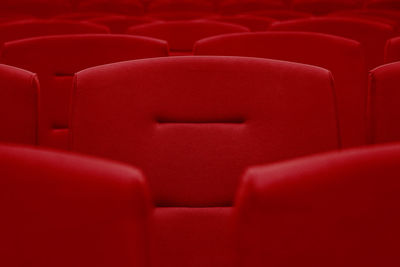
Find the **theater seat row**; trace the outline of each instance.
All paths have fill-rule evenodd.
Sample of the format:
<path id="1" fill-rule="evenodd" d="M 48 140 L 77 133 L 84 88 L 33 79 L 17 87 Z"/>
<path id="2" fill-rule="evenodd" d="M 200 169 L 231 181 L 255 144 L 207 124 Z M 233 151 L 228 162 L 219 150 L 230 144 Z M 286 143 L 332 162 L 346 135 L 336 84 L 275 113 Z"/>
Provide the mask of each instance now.
<path id="1" fill-rule="evenodd" d="M 232 229 L 232 266 L 272 266 L 276 267 L 307 266 L 351 267 L 356 266 L 395 266 L 399 263 L 397 241 L 400 237 L 399 225 L 400 219 L 397 210 L 400 186 L 399 180 L 400 146 L 395 144 L 380 147 L 359 149 L 304 158 L 268 166 L 250 168 L 244 174 L 232 213 L 227 218 L 228 224 Z M 5 220 L 1 221 L 0 263 L 4 266 L 23 266 L 28 264 L 33 267 L 68 266 L 134 266 L 139 267 L 154 266 L 160 256 L 154 250 L 157 215 L 156 209 L 151 203 L 144 174 L 133 167 L 97 159 L 20 147 L 0 146 L 0 192 L 2 199 L 0 206 Z M 190 245 L 193 250 L 200 249 L 197 243 Z M 178 243 L 167 243 L 171 247 L 180 247 Z M 185 266 L 201 266 L 194 264 L 189 264 Z M 207 265 L 216 266 L 211 261 Z"/>
<path id="2" fill-rule="evenodd" d="M 13 1 L 4 1 L 0 2 L 1 14 L 6 15 L 20 14 L 22 13 L 40 16 L 46 16 L 68 12 L 79 11 L 91 11 L 112 12 L 136 15 L 143 14 L 147 12 L 193 11 L 233 13 L 241 12 L 250 10 L 269 9 L 287 9 L 291 8 L 296 10 L 309 12 L 317 14 L 322 14 L 338 10 L 350 9 L 366 7 L 371 8 L 400 9 L 398 1 L 394 0 L 311 0 L 249 0 L 245 1 L 241 0 L 168 0 L 65 0 L 15 0 Z"/>

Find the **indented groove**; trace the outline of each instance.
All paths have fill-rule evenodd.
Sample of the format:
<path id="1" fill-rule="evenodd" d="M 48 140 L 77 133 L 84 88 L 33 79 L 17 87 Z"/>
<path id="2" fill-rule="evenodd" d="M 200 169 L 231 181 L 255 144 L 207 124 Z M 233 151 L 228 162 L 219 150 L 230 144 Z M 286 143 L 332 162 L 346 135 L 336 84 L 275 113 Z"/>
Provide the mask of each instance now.
<path id="1" fill-rule="evenodd" d="M 53 74 L 55 75 L 53 76 L 58 77 L 72 77 L 75 75 L 70 73 L 64 73 L 58 72 Z"/>
<path id="2" fill-rule="evenodd" d="M 198 119 L 175 119 L 164 117 L 157 117 L 155 121 L 159 124 L 243 124 L 247 121 L 243 118 L 239 117 L 226 118 L 222 118 Z"/>

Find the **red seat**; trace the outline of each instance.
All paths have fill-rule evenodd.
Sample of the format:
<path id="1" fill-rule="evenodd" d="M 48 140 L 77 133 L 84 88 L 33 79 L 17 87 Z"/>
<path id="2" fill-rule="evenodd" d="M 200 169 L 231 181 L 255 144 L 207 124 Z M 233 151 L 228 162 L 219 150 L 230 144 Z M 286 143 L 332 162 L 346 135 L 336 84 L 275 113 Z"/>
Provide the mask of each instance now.
<path id="1" fill-rule="evenodd" d="M 156 21 L 155 19 L 149 17 L 139 16 L 135 17 L 131 16 L 116 15 L 114 16 L 110 16 L 100 17 L 89 20 L 88 21 L 92 23 L 103 25 L 109 28 L 112 34 L 113 33 L 122 34 L 126 32 L 129 27 L 142 24 L 150 23 Z"/>
<path id="2" fill-rule="evenodd" d="M 166 42 L 149 38 L 118 35 L 66 35 L 64 36 L 53 36 L 28 39 L 6 43 L 1 58 L 1 62 L 29 70 L 38 74 L 41 83 L 39 124 L 39 145 L 61 148 L 67 148 L 68 132 L 69 124 L 68 119 L 70 100 L 70 92 L 72 84 L 72 79 L 75 72 L 94 66 L 120 61 L 151 57 L 168 56 L 168 47 Z"/>
<path id="3" fill-rule="evenodd" d="M 393 11 L 389 10 L 373 9 L 360 9 L 356 10 L 349 10 L 331 13 L 330 16 L 334 16 L 351 17 L 371 20 L 393 25 L 397 27 L 397 31 L 399 31 L 400 23 L 400 12 Z"/>
<path id="4" fill-rule="evenodd" d="M 282 9 L 283 10 L 277 9 L 269 9 L 265 10 L 260 10 L 250 11 L 244 14 L 248 14 L 256 16 L 271 18 L 278 20 L 287 20 L 304 18 L 308 18 L 312 16 L 312 14 L 292 10 Z"/>
<path id="5" fill-rule="evenodd" d="M 312 157 L 265 167 L 252 168 L 245 175 L 236 203 L 238 266 L 269 267 L 318 267 L 322 266 L 331 267 L 341 266 L 346 267 L 363 266 L 367 267 L 386 266 L 399 266 L 398 243 L 400 236 L 398 205 L 400 201 L 400 145 L 355 150 Z"/>
<path id="6" fill-rule="evenodd" d="M 151 0 L 148 6 L 148 12 L 170 12 L 183 11 L 206 12 L 213 12 L 215 8 L 213 1 L 209 0 Z"/>
<path id="7" fill-rule="evenodd" d="M 353 9 L 362 7 L 363 0 L 292 0 L 292 7 L 296 10 L 302 11 L 303 12 L 307 12 L 318 15 L 325 14 L 336 11 L 340 10 Z"/>
<path id="8" fill-rule="evenodd" d="M 0 138 L 0 142 L 13 143 L 17 143 L 35 145 L 37 142 L 37 122 L 38 100 L 38 94 L 39 86 L 36 76 L 32 73 L 6 65 L 0 65 L 0 121 L 1 125 Z"/>
<path id="9" fill-rule="evenodd" d="M 263 10 L 278 9 L 284 9 L 288 7 L 288 1 L 284 0 L 221 0 L 219 4 L 219 12 L 226 14 L 236 14 L 251 11 L 265 9 Z"/>
<path id="10" fill-rule="evenodd" d="M 142 15 L 144 12 L 144 6 L 140 0 L 79 0 L 76 4 L 76 10 L 82 12 L 82 11 L 89 12 L 97 11 L 98 12 L 119 13 L 133 16 L 138 15 Z"/>
<path id="11" fill-rule="evenodd" d="M 383 9 L 392 10 L 397 9 L 395 10 L 400 10 L 400 2 L 397 0 L 366 0 L 365 5 L 365 7 L 370 8 Z"/>
<path id="12" fill-rule="evenodd" d="M 382 64 L 383 62 L 384 48 L 387 40 L 395 36 L 396 32 L 395 28 L 387 24 L 360 19 L 352 18 L 326 17 L 324 18 L 302 19 L 276 23 L 271 26 L 270 30 L 281 31 L 302 31 L 317 32 L 331 34 L 355 40 L 361 43 L 364 47 L 367 58 L 367 68 L 371 69 Z"/>
<path id="13" fill-rule="evenodd" d="M 141 173 L 135 169 L 110 162 L 63 154 L 18 147 L 0 146 L 0 187 L 2 219 L 0 223 L 0 265 L 13 267 L 29 265 L 33 267 L 102 266 L 126 267 L 131 266 L 146 267 L 148 261 L 147 228 L 151 205 Z"/>
<path id="14" fill-rule="evenodd" d="M 90 23 L 82 22 L 69 21 L 55 20 L 26 20 L 24 21 L 11 22 L 3 24 L 0 24 L 0 45 L 6 42 L 11 41 L 33 37 L 39 36 L 69 34 L 99 33 L 108 33 L 109 29 L 103 26 Z"/>
<path id="15" fill-rule="evenodd" d="M 155 19 L 167 21 L 185 20 L 204 19 L 215 16 L 215 13 L 196 11 L 170 11 L 168 12 L 155 12 L 147 13 L 147 15 Z"/>
<path id="16" fill-rule="evenodd" d="M 369 120 L 369 125 L 370 143 L 379 143 L 400 141 L 400 128 L 398 123 L 400 119 L 400 113 L 398 104 L 400 97 L 399 87 L 400 85 L 400 62 L 385 65 L 377 68 L 370 73 L 369 86 L 368 116 Z"/>
<path id="17" fill-rule="evenodd" d="M 53 19 L 65 20 L 80 21 L 90 20 L 92 19 L 105 17 L 112 16 L 118 16 L 119 14 L 112 13 L 106 12 L 99 12 L 101 11 L 95 12 L 96 11 L 92 12 L 88 11 L 89 12 L 80 12 L 64 13 L 53 17 Z"/>
<path id="18" fill-rule="evenodd" d="M 72 6 L 70 0 L 4 0 L 0 2 L 0 16 L 5 16 L 15 15 L 17 16 L 23 14 L 27 14 L 35 16 L 46 17 L 65 12 L 72 11 Z"/>
<path id="19" fill-rule="evenodd" d="M 97 67 L 76 74 L 73 101 L 70 143 L 72 150 L 122 161 L 138 166 L 143 170 L 149 182 L 154 201 L 158 207 L 154 217 L 153 266 L 229 266 L 233 264 L 230 249 L 232 243 L 228 225 L 230 209 L 240 175 L 247 166 L 271 162 L 318 152 L 341 148 L 337 126 L 338 122 L 330 72 L 320 68 L 293 63 L 253 58 L 218 57 L 171 57 L 133 61 Z"/>
<path id="20" fill-rule="evenodd" d="M 190 53 L 193 48 L 193 44 L 198 40 L 211 36 L 228 33 L 241 32 L 245 32 L 249 31 L 247 28 L 239 25 L 212 21 L 194 20 L 190 21 L 182 21 L 158 22 L 130 27 L 127 32 L 128 34 L 135 35 L 147 36 L 168 41 L 171 52 L 178 53 Z"/>
<path id="21" fill-rule="evenodd" d="M 272 23 L 276 21 L 275 19 L 269 18 L 265 18 L 256 16 L 248 15 L 232 15 L 230 16 L 221 16 L 215 17 L 210 19 L 218 21 L 236 24 L 246 27 L 252 31 L 265 31 L 269 28 Z"/>
<path id="22" fill-rule="evenodd" d="M 387 41 L 385 51 L 385 63 L 389 63 L 393 62 L 400 61 L 400 37 L 395 37 L 397 38 L 393 38 Z"/>
<path id="23" fill-rule="evenodd" d="M 195 45 L 194 54 L 201 55 L 244 56 L 278 59 L 319 66 L 330 70 L 333 74 L 338 102 L 338 106 L 340 121 L 340 127 L 342 134 L 342 142 L 345 147 L 362 145 L 366 143 L 366 120 L 365 116 L 367 93 L 367 79 L 365 61 L 360 44 L 354 41 L 335 36 L 316 33 L 292 32 L 268 32 L 266 33 L 246 33 L 223 35 L 209 38 L 198 41 Z"/>

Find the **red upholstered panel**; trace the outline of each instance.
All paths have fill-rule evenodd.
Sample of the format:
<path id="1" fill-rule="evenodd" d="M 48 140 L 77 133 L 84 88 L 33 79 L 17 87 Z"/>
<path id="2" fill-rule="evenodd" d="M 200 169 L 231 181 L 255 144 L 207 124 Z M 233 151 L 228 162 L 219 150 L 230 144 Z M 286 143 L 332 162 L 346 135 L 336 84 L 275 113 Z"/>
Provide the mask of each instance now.
<path id="1" fill-rule="evenodd" d="M 345 267 L 364 266 L 368 267 L 385 266 L 400 266 L 398 254 L 398 241 L 400 237 L 400 216 L 398 209 L 400 198 L 400 145 L 379 148 L 363 149 L 309 158 L 270 166 L 251 169 L 245 176 L 237 201 L 238 241 L 239 266 L 302 267 L 334 267 L 341 266 Z"/>
<path id="2" fill-rule="evenodd" d="M 139 16 L 135 17 L 131 16 L 115 15 L 117 16 L 110 16 L 100 17 L 89 20 L 90 22 L 106 26 L 110 29 L 111 33 L 116 33 L 121 34 L 125 33 L 128 28 L 132 26 L 137 25 L 149 23 L 155 21 L 155 19 L 149 17 Z"/>
<path id="3" fill-rule="evenodd" d="M 292 10 L 281 9 L 283 10 L 277 9 L 272 9 L 268 10 L 257 10 L 248 12 L 245 14 L 249 14 L 257 16 L 272 18 L 278 20 L 289 20 L 294 19 L 307 18 L 312 16 L 311 14 Z"/>
<path id="4" fill-rule="evenodd" d="M 315 33 L 285 32 L 271 32 L 267 33 L 247 33 L 224 35 L 209 38 L 198 41 L 195 45 L 194 53 L 198 55 L 215 55 L 260 57 L 284 60 L 319 66 L 330 70 L 333 74 L 338 101 L 340 123 L 342 135 L 342 139 L 344 147 L 355 146 L 365 144 L 366 140 L 366 121 L 365 116 L 367 92 L 366 87 L 367 76 L 364 56 L 361 49 L 360 44 L 354 41 L 335 36 Z"/>
<path id="5" fill-rule="evenodd" d="M 296 10 L 307 12 L 320 15 L 321 14 L 327 14 L 327 13 L 345 9 L 353 9 L 362 7 L 363 0 L 292 0 L 292 7 Z"/>
<path id="6" fill-rule="evenodd" d="M 369 70 L 383 63 L 384 48 L 386 41 L 396 34 L 396 29 L 389 25 L 383 23 L 353 18 L 325 17 L 327 18 L 302 19 L 277 23 L 271 26 L 271 30 L 280 31 L 307 31 L 324 33 L 336 35 L 356 40 L 364 46 L 367 57 L 367 66 Z"/>
<path id="7" fill-rule="evenodd" d="M 70 0 L 2 0 L 0 3 L 0 15 L 12 15 L 27 14 L 37 16 L 49 16 L 60 13 L 65 12 L 71 11 L 72 7 Z"/>
<path id="8" fill-rule="evenodd" d="M 151 0 L 148 6 L 148 11 L 153 12 L 171 12 L 182 11 L 211 12 L 215 10 L 214 4 L 212 0 Z"/>
<path id="9" fill-rule="evenodd" d="M 212 18 L 212 20 L 213 20 L 241 25 L 248 28 L 252 31 L 265 31 L 269 28 L 272 23 L 276 21 L 275 19 L 267 18 L 260 17 L 251 15 L 233 15 L 229 16 L 220 16 Z"/>
<path id="10" fill-rule="evenodd" d="M 400 37 L 395 37 L 397 38 L 393 38 L 387 41 L 385 51 L 385 63 L 389 63 L 393 62 L 400 61 Z"/>
<path id="11" fill-rule="evenodd" d="M 27 20 L 25 21 L 11 22 L 3 24 L 0 24 L 0 44 L 10 41 L 27 38 L 39 36 L 70 34 L 103 33 L 108 33 L 109 29 L 103 26 L 90 23 L 82 22 L 69 21 L 55 20 Z"/>
<path id="12" fill-rule="evenodd" d="M 400 10 L 400 2 L 397 0 L 366 0 L 365 5 L 368 8 L 374 8 L 391 10 L 396 9 L 396 10 Z"/>
<path id="13" fill-rule="evenodd" d="M 77 11 L 91 11 L 112 12 L 125 14 L 132 15 L 140 15 L 144 13 L 144 6 L 140 0 L 79 0 L 76 5 Z"/>
<path id="14" fill-rule="evenodd" d="M 339 148 L 336 110 L 330 72 L 323 69 L 299 64 L 254 58 L 216 57 L 172 57 L 127 62 L 93 68 L 77 74 L 73 99 L 71 146 L 73 150 L 128 162 L 143 169 L 149 181 L 155 201 L 159 206 L 221 206 L 230 205 L 236 190 L 238 178 L 246 166 L 270 162 L 317 152 Z"/>
<path id="15" fill-rule="evenodd" d="M 164 11 L 166 12 L 156 12 L 148 13 L 148 15 L 159 20 L 169 21 L 182 20 L 207 19 L 209 17 L 215 16 L 215 13 L 208 12 L 194 11 L 168 11 L 170 12 Z"/>
<path id="16" fill-rule="evenodd" d="M 173 267 L 177 266 L 198 267 L 208 266 L 212 267 L 225 266 L 234 266 L 234 242 L 232 215 L 232 207 L 198 208 L 172 208 L 157 208 L 154 213 L 154 220 L 152 230 L 152 252 L 151 250 L 152 267 Z"/>
<path id="17" fill-rule="evenodd" d="M 149 38 L 118 35 L 70 35 L 68 36 L 56 36 L 35 38 L 6 43 L 1 60 L 7 64 L 17 66 L 38 73 L 41 84 L 40 105 L 40 124 L 39 141 L 41 145 L 59 148 L 67 148 L 67 137 L 69 125 L 68 121 L 72 80 L 74 73 L 89 67 L 115 62 L 149 57 L 168 56 L 168 47 L 166 42 Z"/>
<path id="18" fill-rule="evenodd" d="M 158 22 L 142 25 L 132 27 L 128 29 L 127 34 L 139 35 L 152 37 L 168 41 L 171 51 L 176 52 L 188 52 L 192 51 L 193 45 L 196 41 L 207 37 L 221 34 L 239 32 L 246 32 L 250 30 L 242 26 L 228 23 L 198 20 L 198 21 L 192 20 L 194 21 L 182 21 Z"/>
<path id="19" fill-rule="evenodd" d="M 148 217 L 151 207 L 144 180 L 140 172 L 132 168 L 114 163 L 75 156 L 23 148 L 15 148 L 4 146 L 0 148 L 0 187 L 2 219 L 0 223 L 0 265 L 13 267 L 26 266 L 38 267 L 97 266 L 134 266 L 143 267 L 147 266 Z"/>
<path id="20" fill-rule="evenodd" d="M 223 13 L 228 13 L 230 14 L 235 13 L 239 13 L 256 10 L 265 9 L 283 9 L 288 7 L 287 2 L 289 1 L 283 0 L 221 0 L 219 4 L 219 11 Z"/>
<path id="21" fill-rule="evenodd" d="M 368 109 L 369 125 L 370 143 L 378 143 L 400 141 L 400 128 L 399 124 L 400 116 L 399 102 L 400 96 L 400 63 L 394 63 L 382 66 L 374 70 L 370 73 L 369 86 L 369 94 Z"/>
<path id="22" fill-rule="evenodd" d="M 34 145 L 37 141 L 37 123 L 38 95 L 39 87 L 37 77 L 32 73 L 12 67 L 4 65 L 0 65 L 0 122 L 1 126 L 0 135 L 0 142 L 7 142 L 29 144 Z"/>
<path id="23" fill-rule="evenodd" d="M 393 10 L 373 9 L 358 9 L 354 10 L 349 10 L 331 13 L 330 16 L 344 16 L 356 18 L 360 18 L 375 21 L 381 22 L 392 25 L 397 28 L 397 31 L 399 31 L 400 23 L 400 12 L 392 11 Z"/>

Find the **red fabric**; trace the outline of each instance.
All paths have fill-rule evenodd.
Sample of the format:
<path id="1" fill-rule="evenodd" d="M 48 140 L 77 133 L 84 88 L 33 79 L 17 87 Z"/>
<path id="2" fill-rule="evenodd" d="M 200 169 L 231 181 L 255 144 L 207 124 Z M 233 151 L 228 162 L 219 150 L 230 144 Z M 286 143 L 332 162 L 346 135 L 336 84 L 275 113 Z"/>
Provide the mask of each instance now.
<path id="1" fill-rule="evenodd" d="M 307 12 L 320 15 L 340 10 L 360 8 L 362 5 L 363 0 L 292 0 L 292 7 L 296 10 Z"/>
<path id="2" fill-rule="evenodd" d="M 221 13 L 230 14 L 234 14 L 251 11 L 255 10 L 266 9 L 283 9 L 288 7 L 287 5 L 287 1 L 283 0 L 222 0 L 219 4 L 219 10 Z"/>
<path id="3" fill-rule="evenodd" d="M 396 29 L 389 25 L 382 23 L 359 19 L 353 18 L 327 17 L 325 18 L 301 19 L 273 24 L 270 29 L 277 31 L 307 31 L 331 34 L 348 38 L 353 39 L 359 42 L 364 46 L 367 59 L 367 68 L 371 69 L 382 64 L 383 63 L 384 47 L 387 40 L 393 37 L 396 33 Z"/>
<path id="4" fill-rule="evenodd" d="M 37 77 L 32 73 L 6 65 L 0 65 L 0 122 L 1 126 L 0 135 L 0 142 L 18 143 L 35 145 L 37 142 L 37 125 L 38 95 L 39 87 Z"/>
<path id="5" fill-rule="evenodd" d="M 148 12 L 173 12 L 180 11 L 211 12 L 215 9 L 213 1 L 207 0 L 154 0 L 149 3 L 148 8 Z"/>
<path id="6" fill-rule="evenodd" d="M 96 266 L 133 266 L 146 267 L 148 260 L 148 228 L 151 206 L 143 177 L 140 172 L 132 168 L 114 163 L 58 153 L 42 151 L 32 149 L 3 146 L 0 149 L 0 187 L 2 220 L 0 222 L 0 265 L 12 267 L 27 266 L 37 267 Z"/>
<path id="7" fill-rule="evenodd" d="M 312 15 L 308 13 L 291 10 L 287 10 L 285 9 L 281 10 L 277 10 L 271 9 L 273 10 L 258 10 L 252 11 L 245 13 L 247 14 L 264 17 L 271 18 L 278 20 L 287 20 L 305 18 L 311 17 Z"/>
<path id="8" fill-rule="evenodd" d="M 0 15 L 12 15 L 27 14 L 37 16 L 41 16 L 46 17 L 65 12 L 68 12 L 72 10 L 72 6 L 70 0 L 2 0 L 0 3 Z"/>
<path id="9" fill-rule="evenodd" d="M 270 32 L 268 33 L 247 33 L 224 35 L 213 37 L 198 41 L 195 45 L 194 54 L 199 55 L 249 56 L 284 60 L 319 66 L 330 70 L 333 74 L 338 102 L 340 124 L 343 146 L 348 147 L 366 144 L 366 120 L 365 116 L 367 93 L 367 79 L 365 61 L 360 44 L 355 41 L 336 36 L 314 33 L 286 32 Z"/>
<path id="10" fill-rule="evenodd" d="M 126 62 L 99 67 L 77 73 L 73 98 L 71 148 L 76 151 L 128 162 L 143 169 L 149 181 L 155 202 L 158 206 L 229 206 L 232 202 L 240 174 L 248 166 L 339 148 L 338 123 L 330 72 L 323 69 L 300 64 L 253 58 L 213 57 L 172 57 Z"/>
<path id="11" fill-rule="evenodd" d="M 384 9 L 391 10 L 395 9 L 400 10 L 400 2 L 397 0 L 366 0 L 365 5 L 365 7 L 370 8 Z"/>
<path id="12" fill-rule="evenodd" d="M 397 38 L 393 38 L 387 41 L 385 51 L 385 63 L 389 63 L 393 62 L 400 61 L 400 37 L 395 37 Z"/>
<path id="13" fill-rule="evenodd" d="M 378 143 L 400 141 L 400 126 L 399 128 L 400 112 L 398 102 L 400 98 L 399 83 L 400 85 L 400 63 L 394 63 L 382 66 L 374 70 L 370 73 L 369 86 L 369 93 L 368 110 L 370 142 L 373 143 Z"/>
<path id="14" fill-rule="evenodd" d="M 160 20 L 168 21 L 183 20 L 184 20 L 205 19 L 209 17 L 215 16 L 215 13 L 196 11 L 171 11 L 167 12 L 154 12 L 148 13 L 148 16 Z"/>
<path id="15" fill-rule="evenodd" d="M 109 32 L 108 28 L 103 26 L 90 23 L 82 22 L 69 21 L 57 20 L 25 20 L 27 21 L 8 22 L 10 23 L 0 24 L 0 44 L 11 41 L 33 37 L 41 36 L 54 35 L 68 34 L 105 33 Z"/>
<path id="16" fill-rule="evenodd" d="M 68 141 L 70 95 L 72 84 L 72 78 L 75 72 L 94 66 L 120 61 L 151 57 L 168 56 L 168 45 L 163 41 L 149 38 L 118 35 L 69 35 L 67 36 L 56 36 L 35 38 L 6 43 L 2 56 L 1 61 L 7 64 L 17 66 L 29 70 L 38 74 L 41 85 L 40 104 L 40 122 L 39 141 L 40 145 L 66 149 Z"/>
<path id="17" fill-rule="evenodd" d="M 252 31 L 265 31 L 269 28 L 272 23 L 276 21 L 275 19 L 259 17 L 258 16 L 246 15 L 233 15 L 231 16 L 221 16 L 212 18 L 212 20 L 214 20 L 224 22 L 237 24 L 246 27 Z"/>
<path id="18" fill-rule="evenodd" d="M 78 21 L 87 21 L 92 19 L 105 17 L 112 16 L 122 16 L 124 15 L 115 14 L 115 13 L 96 11 L 98 12 L 95 11 L 91 12 L 80 12 L 64 13 L 53 17 L 53 19 L 69 20 Z"/>
<path id="19" fill-rule="evenodd" d="M 168 41 L 171 52 L 191 52 L 193 48 L 193 44 L 198 40 L 211 36 L 228 33 L 241 32 L 246 32 L 250 30 L 242 26 L 228 23 L 198 20 L 194 20 L 192 21 L 182 21 L 158 22 L 136 26 L 129 28 L 127 32 L 128 34 L 135 35 L 148 36 Z"/>
<path id="20" fill-rule="evenodd" d="M 76 6 L 76 10 L 81 11 L 92 11 L 111 12 L 120 13 L 130 15 L 142 15 L 144 12 L 144 6 L 140 0 L 79 0 Z"/>
<path id="21" fill-rule="evenodd" d="M 122 34 L 126 32 L 129 27 L 142 24 L 150 23 L 155 21 L 155 19 L 149 17 L 137 16 L 139 17 L 125 16 L 120 15 L 118 16 L 110 16 L 100 17 L 89 20 L 89 22 L 90 22 L 106 26 L 110 29 L 111 33 L 118 34 Z"/>
<path id="22" fill-rule="evenodd" d="M 209 267 L 234 266 L 234 241 L 232 217 L 231 212 L 233 208 L 229 207 L 222 208 L 216 207 L 214 208 L 156 208 L 154 215 L 153 224 L 151 229 L 152 235 L 151 266 L 156 267 L 173 267 L 177 266 L 196 267 L 211 266 Z"/>
<path id="23" fill-rule="evenodd" d="M 398 254 L 398 241 L 400 237 L 400 215 L 398 211 L 398 204 L 400 200 L 400 145 L 363 149 L 315 157 L 264 167 L 250 169 L 245 176 L 237 199 L 238 243 L 239 266 L 269 267 L 318 267 L 322 266 L 331 267 L 341 266 L 345 267 L 364 266 L 368 267 L 385 266 L 400 266 Z"/>

